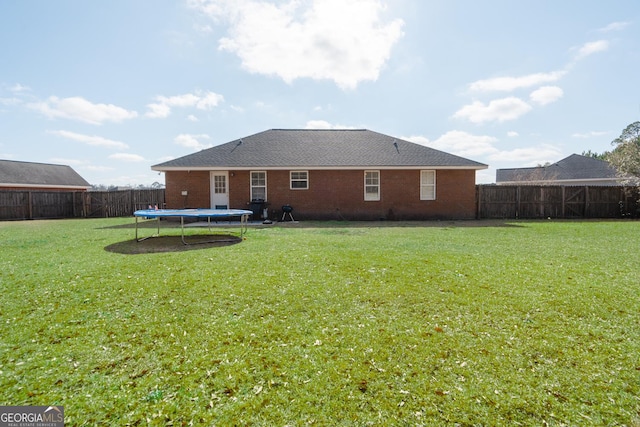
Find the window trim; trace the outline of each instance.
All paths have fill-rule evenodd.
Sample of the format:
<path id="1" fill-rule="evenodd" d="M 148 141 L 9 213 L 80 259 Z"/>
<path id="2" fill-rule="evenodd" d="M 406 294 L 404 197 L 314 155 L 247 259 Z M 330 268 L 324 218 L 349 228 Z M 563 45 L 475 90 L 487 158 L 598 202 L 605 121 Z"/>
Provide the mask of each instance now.
<path id="1" fill-rule="evenodd" d="M 363 175 L 364 187 L 364 201 L 380 201 L 381 197 L 380 170 L 365 170 Z M 367 174 L 371 173 L 375 173 L 377 176 L 377 184 L 367 184 Z M 367 190 L 368 187 L 376 187 L 377 189 L 375 196 L 372 196 L 373 193 L 368 193 Z"/>
<path id="2" fill-rule="evenodd" d="M 306 170 L 293 170 L 291 171 L 290 172 L 290 190 L 308 190 L 309 188 L 309 172 Z M 304 179 L 297 178 L 299 179 L 294 179 L 293 176 L 294 173 L 302 173 L 306 174 Z M 293 184 L 295 182 L 304 182 L 306 186 L 302 187 L 294 187 Z"/>
<path id="3" fill-rule="evenodd" d="M 436 170 L 420 170 L 420 200 L 427 200 L 425 201 L 436 200 L 437 195 L 436 194 L 437 185 L 436 187 Z M 424 183 L 424 177 L 428 174 L 432 176 L 432 183 Z M 427 191 L 427 189 L 432 189 L 432 197 Z"/>
<path id="4" fill-rule="evenodd" d="M 254 193 L 254 188 L 264 188 L 264 201 L 268 200 L 267 199 L 267 171 L 261 170 L 253 170 L 251 171 L 250 172 L 250 198 L 251 200 L 255 200 Z M 260 173 L 264 174 L 264 186 L 260 185 L 261 186 L 254 185 L 253 180 L 253 174 L 256 173 Z"/>

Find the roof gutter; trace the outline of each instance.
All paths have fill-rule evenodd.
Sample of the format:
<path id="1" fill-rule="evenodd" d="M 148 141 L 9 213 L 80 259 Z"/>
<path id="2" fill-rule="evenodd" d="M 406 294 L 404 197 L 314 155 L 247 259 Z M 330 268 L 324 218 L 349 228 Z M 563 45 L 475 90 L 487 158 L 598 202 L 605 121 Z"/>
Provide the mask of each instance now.
<path id="1" fill-rule="evenodd" d="M 496 185 L 578 185 L 587 184 L 591 182 L 609 182 L 619 184 L 624 179 L 618 178 L 592 178 L 588 179 L 579 179 L 557 180 L 542 180 L 520 181 L 496 181 Z"/>
<path id="2" fill-rule="evenodd" d="M 233 170 L 237 171 L 266 170 L 264 171 L 273 170 L 370 170 L 374 169 L 379 170 L 423 170 L 427 169 L 432 170 L 481 170 L 488 169 L 488 165 L 468 166 L 438 166 L 426 165 L 404 166 L 381 166 L 377 165 L 347 166 L 306 166 L 302 165 L 294 166 L 273 166 L 269 167 L 256 165 L 257 166 L 246 166 L 238 167 L 234 166 L 216 167 L 151 167 L 152 171 L 165 172 L 182 171 L 186 172 L 193 171 L 224 171 Z"/>

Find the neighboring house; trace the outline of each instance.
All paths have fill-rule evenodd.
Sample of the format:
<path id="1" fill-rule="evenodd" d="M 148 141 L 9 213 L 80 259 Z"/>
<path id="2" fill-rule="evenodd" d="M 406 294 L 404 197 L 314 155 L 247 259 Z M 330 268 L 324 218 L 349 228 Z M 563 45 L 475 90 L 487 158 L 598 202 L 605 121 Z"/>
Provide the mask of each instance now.
<path id="1" fill-rule="evenodd" d="M 271 219 L 281 219 L 283 205 L 292 205 L 295 219 L 346 219 L 351 220 L 461 218 L 474 218 L 476 213 L 475 175 L 477 170 L 486 169 L 486 165 L 407 141 L 367 130 L 290 130 L 274 129 L 255 134 L 189 155 L 156 165 L 151 169 L 166 173 L 166 202 L 168 208 L 248 208 L 252 201 L 265 201 Z"/>
<path id="2" fill-rule="evenodd" d="M 48 164 L 28 162 L 5 160 L 0 160 L 0 190 L 20 190 L 65 191 L 86 191 L 92 186 L 69 166 L 64 165 Z"/>
<path id="3" fill-rule="evenodd" d="M 496 172 L 496 184 L 501 185 L 553 185 L 576 186 L 588 185 L 593 186 L 611 186 L 620 185 L 616 170 L 605 161 L 577 154 L 573 154 L 568 157 L 548 166 L 533 167 L 527 168 L 499 169 Z"/>

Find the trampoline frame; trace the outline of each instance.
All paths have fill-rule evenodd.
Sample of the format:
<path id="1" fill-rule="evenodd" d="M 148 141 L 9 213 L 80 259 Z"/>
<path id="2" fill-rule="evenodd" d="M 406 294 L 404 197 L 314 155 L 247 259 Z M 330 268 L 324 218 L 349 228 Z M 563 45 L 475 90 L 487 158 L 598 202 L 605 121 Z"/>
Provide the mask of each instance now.
<path id="1" fill-rule="evenodd" d="M 253 214 L 254 211 L 237 209 L 146 209 L 144 210 L 138 210 L 133 213 L 135 220 L 135 238 L 138 243 L 147 239 L 160 236 L 160 218 L 176 217 L 180 217 L 181 241 L 185 245 L 220 242 L 230 242 L 236 240 L 224 240 L 202 241 L 190 243 L 186 241 L 184 230 L 184 218 L 206 218 L 210 229 L 212 218 L 226 219 L 236 217 L 240 217 L 240 239 L 242 239 L 248 228 L 248 221 L 249 215 Z M 152 219 L 156 219 L 157 225 L 157 232 L 153 235 L 140 238 L 138 231 L 138 224 L 139 218 Z"/>

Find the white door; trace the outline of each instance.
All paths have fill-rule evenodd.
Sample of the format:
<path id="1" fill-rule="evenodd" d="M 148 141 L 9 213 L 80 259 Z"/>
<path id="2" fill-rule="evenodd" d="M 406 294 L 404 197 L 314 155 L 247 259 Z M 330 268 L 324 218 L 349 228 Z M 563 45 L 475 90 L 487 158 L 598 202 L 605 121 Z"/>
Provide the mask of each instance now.
<path id="1" fill-rule="evenodd" d="M 228 180 L 228 172 L 220 172 L 216 171 L 210 173 L 211 181 L 211 209 L 229 209 Z"/>

